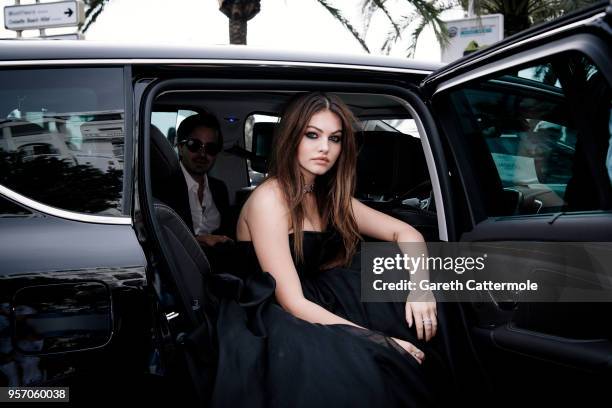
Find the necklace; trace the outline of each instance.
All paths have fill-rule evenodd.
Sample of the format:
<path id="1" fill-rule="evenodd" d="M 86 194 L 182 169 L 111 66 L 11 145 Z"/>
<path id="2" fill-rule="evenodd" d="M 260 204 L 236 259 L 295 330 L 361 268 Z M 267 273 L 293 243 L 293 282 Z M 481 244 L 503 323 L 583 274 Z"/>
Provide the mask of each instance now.
<path id="1" fill-rule="evenodd" d="M 314 191 L 314 183 L 310 183 L 312 184 L 308 184 L 304 185 L 303 189 L 303 193 L 310 193 Z"/>

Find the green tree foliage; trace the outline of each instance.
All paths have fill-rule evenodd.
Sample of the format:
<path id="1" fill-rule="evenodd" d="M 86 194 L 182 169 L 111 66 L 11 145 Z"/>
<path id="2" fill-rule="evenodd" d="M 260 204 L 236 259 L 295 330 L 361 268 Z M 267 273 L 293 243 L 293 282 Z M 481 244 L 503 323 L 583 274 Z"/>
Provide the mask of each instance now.
<path id="1" fill-rule="evenodd" d="M 475 13 L 479 15 L 494 14 L 500 14 L 504 15 L 504 33 L 505 37 L 515 34 L 537 24 L 555 19 L 573 11 L 586 7 L 595 3 L 600 2 L 599 0 L 473 0 Z M 461 6 L 467 11 L 469 0 L 460 0 Z"/>
<path id="2" fill-rule="evenodd" d="M 442 12 L 451 8 L 457 4 L 451 1 L 425 0 L 362 0 L 360 5 L 364 23 L 364 31 L 367 32 L 373 17 L 376 13 L 382 13 L 390 24 L 390 29 L 381 48 L 382 53 L 388 54 L 394 46 L 405 36 L 412 38 L 406 52 L 408 56 L 413 56 L 417 42 L 424 29 L 428 26 L 432 27 L 436 37 L 440 44 L 446 44 L 448 40 L 448 35 L 445 24 L 440 17 Z M 398 16 L 398 9 L 402 10 Z"/>
<path id="3" fill-rule="evenodd" d="M 403 35 L 409 35 L 415 43 L 426 26 L 431 24 L 437 37 L 442 44 L 446 41 L 445 27 L 439 17 L 441 12 L 452 5 L 452 1 L 410 0 L 403 0 L 406 6 L 407 14 L 395 17 L 391 13 L 386 6 L 387 0 L 363 0 L 359 6 L 364 14 L 363 31 L 356 28 L 336 5 L 341 3 L 328 0 L 314 0 L 331 14 L 359 43 L 364 50 L 369 53 L 370 49 L 365 39 L 370 20 L 377 10 L 381 10 L 387 17 L 392 27 L 389 37 L 381 49 L 387 54 L 391 48 Z M 241 12 L 241 7 L 256 10 L 255 14 L 259 13 L 261 1 L 250 1 L 226 0 L 221 3 L 220 9 L 228 18 L 228 24 L 230 28 L 230 43 L 246 44 L 247 21 L 255 16 L 252 12 Z M 84 0 L 85 6 L 85 21 L 80 28 L 80 32 L 85 33 L 97 19 L 104 10 L 110 0 Z M 264 6 L 274 7 L 272 1 L 264 2 Z M 411 25 L 415 28 L 407 34 L 404 33 Z M 411 54 L 414 50 L 414 44 L 409 47 L 408 53 Z"/>
<path id="4" fill-rule="evenodd" d="M 443 11 L 460 6 L 467 10 L 469 0 L 361 0 L 358 6 L 361 10 L 363 30 L 357 29 L 337 6 L 331 0 L 315 0 L 318 4 L 325 8 L 334 18 L 348 30 L 366 52 L 370 53 L 370 47 L 365 40 L 373 15 L 382 12 L 389 24 L 389 31 L 380 50 L 387 55 L 397 43 L 406 37 L 411 39 L 406 52 L 407 56 L 413 56 L 418 38 L 427 26 L 431 26 L 439 43 L 444 46 L 448 41 L 446 27 L 440 17 Z M 504 14 L 504 35 L 509 36 L 542 22 L 548 21 L 598 2 L 598 0 L 474 0 L 474 9 L 478 15 L 493 14 Z M 238 16 L 242 13 L 225 13 L 228 17 L 228 21 L 232 43 L 246 44 L 247 20 L 253 18 L 253 13 L 243 13 L 251 17 L 237 22 L 232 20 L 233 16 Z M 86 8 L 86 21 L 79 29 L 84 33 L 92 25 L 103 11 L 109 0 L 84 0 Z M 246 1 L 226 0 L 222 3 L 232 3 L 231 7 L 239 11 L 240 7 L 248 7 L 259 12 L 261 0 Z M 264 6 L 274 7 L 274 3 L 267 1 Z"/>

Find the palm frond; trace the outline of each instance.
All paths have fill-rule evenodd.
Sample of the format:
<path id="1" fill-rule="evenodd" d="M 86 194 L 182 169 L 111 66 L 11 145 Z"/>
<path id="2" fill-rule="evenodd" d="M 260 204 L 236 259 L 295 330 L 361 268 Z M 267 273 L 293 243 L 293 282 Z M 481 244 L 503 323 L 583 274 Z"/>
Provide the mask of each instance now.
<path id="1" fill-rule="evenodd" d="M 413 5 L 420 18 L 418 25 L 411 34 L 412 42 L 407 51 L 407 56 L 413 56 L 416 49 L 417 42 L 425 27 L 431 25 L 434 31 L 436 37 L 441 46 L 445 47 L 448 43 L 448 35 L 445 23 L 440 18 L 441 13 L 448 8 L 450 8 L 450 4 L 442 4 L 434 1 L 420 0 L 406 0 Z"/>
<path id="2" fill-rule="evenodd" d="M 378 10 L 382 11 L 387 18 L 391 24 L 394 30 L 396 31 L 397 37 L 401 37 L 401 29 L 392 17 L 391 13 L 388 9 L 385 4 L 387 0 L 364 0 L 362 6 L 362 12 L 366 9 L 373 10 Z M 370 18 L 374 13 L 373 11 L 368 18 Z M 369 26 L 369 20 L 368 23 Z"/>
<path id="3" fill-rule="evenodd" d="M 413 30 L 412 35 L 412 41 L 406 52 L 406 57 L 410 58 L 414 56 L 416 49 L 417 42 L 420 35 L 424 29 L 427 25 L 428 24 L 425 19 L 421 19 L 419 22 L 418 26 Z"/>
<path id="4" fill-rule="evenodd" d="M 364 35 L 367 35 L 371 21 L 373 16 L 377 10 L 377 7 L 373 4 L 371 0 L 363 0 L 361 7 L 361 11 L 363 23 L 363 27 L 362 31 Z"/>
<path id="5" fill-rule="evenodd" d="M 85 20 L 83 24 L 79 25 L 79 33 L 85 33 L 92 24 L 96 21 L 98 17 L 103 11 L 106 4 L 110 0 L 85 0 L 84 2 L 86 7 L 85 14 Z"/>
<path id="6" fill-rule="evenodd" d="M 323 6 L 328 12 L 346 28 L 348 29 L 355 39 L 359 42 L 362 47 L 366 52 L 371 53 L 364 39 L 361 35 L 353 26 L 342 14 L 338 9 L 334 7 L 326 0 L 317 0 L 317 2 Z"/>
<path id="7" fill-rule="evenodd" d="M 383 44 L 380 49 L 383 53 L 388 55 L 392 47 L 400 38 L 397 34 L 396 29 L 391 29 L 388 33 Z M 402 17 L 398 24 L 401 32 L 405 31 L 418 17 L 418 13 L 414 12 L 409 15 Z"/>

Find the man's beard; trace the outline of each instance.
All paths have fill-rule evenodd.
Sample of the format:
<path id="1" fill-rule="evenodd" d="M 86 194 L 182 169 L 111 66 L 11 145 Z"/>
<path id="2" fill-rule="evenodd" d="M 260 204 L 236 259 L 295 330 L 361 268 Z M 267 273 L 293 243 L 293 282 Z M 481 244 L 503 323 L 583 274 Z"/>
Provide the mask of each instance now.
<path id="1" fill-rule="evenodd" d="M 208 171 L 210 168 L 210 162 L 208 161 L 202 161 L 198 162 L 192 161 L 191 164 L 189 171 L 194 174 L 197 175 L 205 175 Z"/>
<path id="2" fill-rule="evenodd" d="M 209 170 L 208 166 L 204 167 L 200 166 L 198 166 L 192 169 L 191 168 L 191 173 L 195 174 L 196 175 L 205 175 L 208 171 Z"/>

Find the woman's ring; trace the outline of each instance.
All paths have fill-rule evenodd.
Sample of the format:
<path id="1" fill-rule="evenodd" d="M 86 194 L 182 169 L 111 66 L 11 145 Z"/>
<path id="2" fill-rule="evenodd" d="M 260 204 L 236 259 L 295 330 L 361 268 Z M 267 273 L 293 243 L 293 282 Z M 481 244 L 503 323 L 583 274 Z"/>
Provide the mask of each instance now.
<path id="1" fill-rule="evenodd" d="M 423 323 L 426 325 L 430 325 L 432 324 L 432 320 L 428 318 L 424 318 L 426 319 L 423 319 Z"/>

